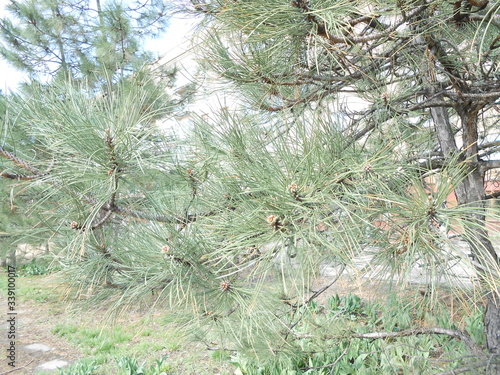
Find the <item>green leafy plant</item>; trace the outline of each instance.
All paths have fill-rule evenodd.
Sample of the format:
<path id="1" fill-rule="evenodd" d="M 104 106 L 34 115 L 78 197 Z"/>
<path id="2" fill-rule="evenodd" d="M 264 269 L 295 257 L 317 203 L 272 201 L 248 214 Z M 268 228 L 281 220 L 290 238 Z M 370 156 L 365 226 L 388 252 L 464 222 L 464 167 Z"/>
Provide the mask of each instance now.
<path id="1" fill-rule="evenodd" d="M 27 264 L 22 266 L 17 269 L 20 276 L 27 275 L 35 276 L 38 275 L 43 275 L 47 274 L 51 272 L 50 268 L 43 262 L 37 261 L 36 259 L 32 259 L 30 263 Z"/>
<path id="2" fill-rule="evenodd" d="M 140 365 L 137 359 L 132 357 L 123 356 L 117 359 L 117 374 L 124 375 L 167 375 L 167 371 L 169 371 L 169 366 L 164 363 L 164 358 L 155 361 L 155 363 L 149 365 L 148 367 L 146 363 Z"/>
<path id="3" fill-rule="evenodd" d="M 135 357 L 122 356 L 115 360 L 116 367 L 113 373 L 119 375 L 168 375 L 170 373 L 170 367 L 164 363 L 164 358 L 155 361 L 148 365 L 144 362 L 141 366 Z M 85 361 L 81 361 L 79 362 L 68 367 L 68 368 L 59 370 L 59 375 L 92 375 L 101 373 L 102 369 L 92 361 L 91 362 Z"/>
<path id="4" fill-rule="evenodd" d="M 485 343 L 484 323 L 482 318 L 484 313 L 481 309 L 477 313 L 471 316 L 467 316 L 465 319 L 466 326 L 465 328 L 471 337 L 479 345 L 484 345 Z"/>
<path id="5" fill-rule="evenodd" d="M 302 354 L 278 355 L 266 361 L 256 361 L 251 357 L 245 356 L 240 353 L 233 356 L 230 362 L 237 368 L 236 374 L 258 375 L 263 374 L 334 374 L 338 375 L 353 374 L 379 374 L 396 373 L 405 374 L 441 372 L 461 365 L 465 361 L 459 357 L 466 355 L 466 348 L 459 342 L 451 342 L 445 337 L 425 335 L 397 337 L 385 340 L 350 339 L 344 333 L 351 331 L 362 333 L 377 327 L 380 331 L 395 331 L 402 330 L 409 325 L 414 326 L 418 318 L 418 303 L 409 297 L 389 298 L 383 303 L 365 303 L 358 295 L 351 294 L 341 297 L 334 295 L 327 299 L 325 306 L 316 305 L 314 314 L 309 314 L 295 328 Z M 310 323 L 322 332 L 321 338 L 307 337 L 301 338 L 301 332 L 311 332 L 307 328 Z M 439 317 L 440 311 L 436 309 L 436 315 L 430 314 L 426 319 L 430 322 Z M 442 322 L 442 327 L 453 328 L 453 322 Z M 443 358 L 446 352 L 454 350 L 453 356 Z M 420 304 L 429 302 L 422 299 Z"/>
<path id="6" fill-rule="evenodd" d="M 355 316 L 360 314 L 363 310 L 363 306 L 361 300 L 359 296 L 353 294 L 349 294 L 343 297 L 340 297 L 336 294 L 328 298 L 327 303 L 328 308 L 330 311 L 330 313 L 335 315 L 340 312 L 340 313 L 347 314 L 351 316 Z"/>
<path id="7" fill-rule="evenodd" d="M 213 359 L 220 361 L 225 361 L 229 359 L 230 359 L 230 352 L 226 350 L 215 350 L 211 355 Z"/>
<path id="8" fill-rule="evenodd" d="M 99 367 L 93 362 L 83 361 L 81 361 L 77 363 L 72 365 L 67 368 L 63 369 L 60 369 L 58 373 L 60 375 L 92 375 L 96 374 L 96 375 L 100 372 L 98 372 Z"/>

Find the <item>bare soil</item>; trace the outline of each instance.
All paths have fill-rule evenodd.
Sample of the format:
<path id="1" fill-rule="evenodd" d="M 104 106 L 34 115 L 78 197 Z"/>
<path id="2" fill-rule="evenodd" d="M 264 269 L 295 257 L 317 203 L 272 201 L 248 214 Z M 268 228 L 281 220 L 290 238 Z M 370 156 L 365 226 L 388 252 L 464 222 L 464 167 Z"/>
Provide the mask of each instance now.
<path id="1" fill-rule="evenodd" d="M 16 277 L 16 288 L 18 292 L 16 299 L 16 343 L 15 347 L 16 361 L 16 368 L 9 367 L 5 353 L 10 344 L 7 335 L 6 272 L 0 271 L 0 311 L 3 317 L 0 321 L 0 346 L 2 353 L 0 360 L 0 375 L 12 374 L 17 375 L 37 374 L 36 368 L 42 364 L 56 359 L 65 361 L 71 364 L 86 357 L 85 351 L 80 347 L 69 340 L 70 336 L 59 336 L 54 329 L 59 324 L 70 324 L 88 327 L 96 326 L 104 327 L 108 324 L 116 324 L 129 330 L 132 338 L 127 344 L 131 348 L 143 344 L 144 338 L 140 331 L 141 323 L 146 316 L 154 323 L 145 329 L 156 330 L 169 330 L 152 315 L 140 310 L 132 311 L 114 321 L 101 321 L 99 317 L 106 315 L 98 313 L 76 315 L 68 307 L 68 302 L 62 298 L 64 286 L 57 275 Z M 166 356 L 169 364 L 174 366 L 173 373 L 180 375 L 225 375 L 234 374 L 234 369 L 230 364 L 212 358 L 212 353 L 202 344 L 181 340 L 178 345 L 152 348 L 148 358 L 138 358 L 141 362 L 154 360 Z M 316 299 L 320 303 L 325 303 L 328 297 L 337 293 L 342 296 L 351 293 L 355 294 L 365 301 L 383 300 L 389 291 L 388 283 L 350 277 L 342 277 Z M 467 315 L 461 306 L 458 296 L 453 293 L 444 293 L 442 296 L 455 318 L 460 321 L 463 315 Z M 406 295 L 412 294 L 419 298 L 425 295 L 428 286 L 422 285 L 414 285 L 399 290 Z M 329 277 L 321 277 L 313 286 L 313 291 L 319 291 L 333 280 Z M 48 351 L 37 351 L 29 350 L 25 347 L 32 344 L 44 344 L 52 349 Z M 157 318 L 166 313 L 158 312 Z"/>
<path id="2" fill-rule="evenodd" d="M 56 359 L 64 360 L 71 363 L 83 357 L 83 355 L 79 349 L 70 344 L 64 339 L 52 333 L 54 326 L 68 318 L 65 314 L 63 304 L 44 302 L 25 298 L 21 296 L 16 298 L 16 320 L 15 367 L 9 366 L 4 354 L 0 366 L 1 374 L 10 371 L 16 375 L 27 374 L 33 374 L 36 367 L 43 363 Z M 3 353 L 9 346 L 7 331 L 8 325 L 4 322 L 1 326 L 3 333 L 0 337 L 0 345 Z M 46 288 L 57 288 L 57 281 L 52 277 L 44 275 L 42 282 L 37 287 L 42 285 Z M 16 282 L 16 288 L 28 287 L 32 284 L 34 288 L 35 281 L 27 278 L 17 277 Z M 25 347 L 31 344 L 44 344 L 53 349 L 48 351 L 32 351 Z M 7 311 L 5 291 L 1 290 L 2 310 L 6 316 Z"/>
<path id="3" fill-rule="evenodd" d="M 95 325 L 100 326 L 107 323 L 99 321 L 98 314 L 90 316 L 75 316 L 73 311 L 67 308 L 68 304 L 62 297 L 62 287 L 58 275 L 51 275 L 24 277 L 16 277 L 16 288 L 18 292 L 16 299 L 16 324 L 15 367 L 9 366 L 5 353 L 9 347 L 7 315 L 6 281 L 6 272 L 0 271 L 0 279 L 3 285 L 0 286 L 0 304 L 3 317 L 0 324 L 0 347 L 2 351 L 0 362 L 0 375 L 23 375 L 38 374 L 40 365 L 53 360 L 62 360 L 71 364 L 86 357 L 81 348 L 55 333 L 54 328 L 61 323 L 89 326 Z M 174 372 L 180 375 L 187 375 L 216 374 L 225 375 L 234 373 L 234 369 L 229 364 L 213 359 L 210 352 L 202 344 L 184 341 L 171 348 L 151 349 L 150 358 L 138 359 L 140 364 L 147 360 L 159 359 L 163 356 L 168 356 L 168 363 L 173 363 L 176 368 Z M 113 324 L 120 324 L 124 327 L 135 327 L 140 326 L 140 322 L 146 313 L 139 311 L 133 311 L 124 318 L 117 319 Z M 140 343 L 142 337 L 140 332 L 131 332 L 133 339 L 127 344 L 131 347 Z M 32 344 L 42 344 L 51 348 L 47 351 L 33 351 L 26 347 Z M 165 327 L 152 327 L 157 330 Z M 57 369 L 51 373 L 58 374 Z"/>

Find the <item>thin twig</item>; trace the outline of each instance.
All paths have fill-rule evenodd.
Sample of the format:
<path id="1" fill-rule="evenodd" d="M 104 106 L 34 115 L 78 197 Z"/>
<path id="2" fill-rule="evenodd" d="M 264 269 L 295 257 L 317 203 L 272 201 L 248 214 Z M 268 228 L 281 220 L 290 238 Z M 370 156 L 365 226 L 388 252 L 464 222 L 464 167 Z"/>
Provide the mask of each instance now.
<path id="1" fill-rule="evenodd" d="M 326 286 L 315 292 L 305 303 L 299 304 L 295 304 L 292 306 L 295 311 L 298 308 L 307 304 L 322 293 L 329 288 L 336 282 L 337 282 L 340 277 L 344 271 L 346 266 L 344 265 L 343 265 L 340 271 L 337 275 L 332 282 L 331 282 Z M 304 310 L 301 314 L 301 316 L 294 323 L 290 325 L 289 330 L 289 331 L 286 336 L 287 337 L 288 335 L 297 324 L 301 321 L 304 316 L 306 311 Z"/>
<path id="2" fill-rule="evenodd" d="M 309 297 L 305 303 L 303 305 L 307 304 L 317 297 L 332 286 L 333 284 L 337 282 L 340 277 L 343 273 L 346 267 L 345 265 L 342 265 L 341 269 L 337 275 L 334 280 L 327 285 L 317 291 L 313 293 L 313 295 Z"/>
<path id="3" fill-rule="evenodd" d="M 361 333 L 352 333 L 352 336 L 357 338 L 372 339 L 381 339 L 398 337 L 422 335 L 423 334 L 440 334 L 450 336 L 457 339 L 461 340 L 467 347 L 470 351 L 476 354 L 484 354 L 481 348 L 473 341 L 469 335 L 464 332 L 459 330 L 455 330 L 447 329 L 436 327 L 423 327 L 425 328 L 409 329 L 396 332 L 383 332 Z"/>
<path id="4" fill-rule="evenodd" d="M 453 375 L 470 372 L 471 370 L 489 366 L 491 365 L 491 359 L 499 355 L 500 354 L 494 354 L 490 356 L 487 359 L 468 364 L 468 365 L 460 368 L 454 369 L 436 374 L 437 375 Z"/>
<path id="5" fill-rule="evenodd" d="M 2 373 L 0 373 L 0 375 L 5 375 L 22 369 L 25 368 L 31 364 L 34 360 L 33 358 L 32 360 L 25 365 Z"/>
<path id="6" fill-rule="evenodd" d="M 306 370 L 320 369 L 332 367 L 336 366 L 336 365 L 342 358 L 347 352 L 350 347 L 348 345 L 343 352 L 341 354 L 333 363 L 321 366 L 309 367 L 304 367 L 300 369 L 308 371 Z"/>

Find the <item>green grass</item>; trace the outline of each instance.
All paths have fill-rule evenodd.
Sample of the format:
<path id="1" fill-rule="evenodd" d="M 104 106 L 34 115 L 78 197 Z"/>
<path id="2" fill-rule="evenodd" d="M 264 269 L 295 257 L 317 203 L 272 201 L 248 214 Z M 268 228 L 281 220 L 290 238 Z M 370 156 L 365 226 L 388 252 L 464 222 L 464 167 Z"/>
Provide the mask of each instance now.
<path id="1" fill-rule="evenodd" d="M 26 303 L 43 308 L 43 313 L 58 317 L 58 323 L 54 323 L 51 333 L 66 340 L 68 344 L 79 349 L 85 358 L 62 371 L 60 375 L 123 375 L 141 375 L 230 374 L 251 375 L 334 374 L 433 374 L 465 365 L 461 357 L 467 355 L 464 344 L 447 336 L 427 335 L 413 336 L 381 340 L 354 339 L 349 336 L 353 332 L 397 331 L 405 328 L 428 326 L 464 330 L 480 345 L 484 345 L 484 338 L 481 309 L 471 303 L 468 310 L 455 307 L 456 314 L 450 315 L 450 306 L 442 301 L 432 301 L 419 294 L 399 295 L 375 302 L 368 302 L 353 294 L 329 297 L 324 303 L 312 302 L 300 308 L 291 318 L 303 318 L 294 328 L 295 337 L 290 348 L 272 357 L 256 359 L 244 352 L 236 353 L 223 350 L 209 351 L 202 345 L 193 344 L 172 321 L 170 313 L 141 316 L 137 311 L 129 316 L 123 316 L 116 321 L 102 321 L 102 313 L 99 309 L 90 314 L 68 315 L 57 288 L 58 280 L 54 275 L 26 276 L 17 278 L 17 288 L 20 304 Z"/>
<path id="2" fill-rule="evenodd" d="M 62 297 L 65 288 L 57 274 L 35 275 L 29 272 L 17 274 L 16 283 L 17 300 L 19 307 L 30 306 L 40 310 L 37 317 L 45 321 L 51 320 L 52 327 L 46 328 L 48 332 L 65 340 L 68 346 L 77 349 L 85 358 L 74 363 L 63 370 L 62 375 L 122 375 L 156 375 L 214 374 L 231 375 L 235 370 L 224 371 L 223 367 L 230 368 L 230 364 L 221 365 L 220 361 L 212 358 L 202 345 L 193 344 L 172 321 L 168 314 L 142 315 L 136 312 L 130 316 L 123 316 L 115 321 L 111 320 L 104 320 L 105 309 L 84 313 L 67 310 L 67 304 Z M 6 283 L 0 283 L 0 294 L 7 290 Z M 1 271 L 5 276 L 5 269 Z"/>
<path id="3" fill-rule="evenodd" d="M 78 362 L 79 367 L 67 369 L 61 374 L 68 375 L 80 375 L 80 367 L 90 366 L 89 361 L 96 369 L 96 374 L 103 375 L 111 374 L 142 375 L 176 374 L 191 373 L 204 374 L 207 366 L 200 362 L 200 353 L 190 353 L 188 357 L 171 355 L 178 351 L 184 351 L 189 342 L 173 327 L 159 327 L 155 330 L 148 327 L 143 329 L 138 324 L 119 324 L 107 327 L 100 325 L 89 327 L 82 323 L 59 323 L 53 329 L 54 334 L 64 338 L 70 343 L 81 350 L 87 358 L 85 363 Z M 154 320 L 149 320 L 150 324 L 159 324 Z M 194 372 L 184 372 L 188 368 L 192 368 Z M 218 358 L 210 361 L 215 362 Z"/>
<path id="4" fill-rule="evenodd" d="M 57 304 L 59 300 L 60 295 L 54 292 L 51 286 L 46 286 L 45 283 L 39 283 L 37 276 L 17 272 L 16 283 L 16 298 L 18 302 L 31 301 L 38 303 L 52 303 Z M 0 290 L 5 292 L 7 289 L 7 284 L 2 282 L 0 285 Z"/>
<path id="5" fill-rule="evenodd" d="M 230 353 L 232 352 L 225 350 L 216 350 L 211 354 L 212 358 L 218 361 L 222 361 L 221 362 L 230 360 L 231 356 Z"/>
<path id="6" fill-rule="evenodd" d="M 82 349 L 85 354 L 97 356 L 103 355 L 112 355 L 119 351 L 120 345 L 121 344 L 131 341 L 133 335 L 124 331 L 124 328 L 120 327 L 104 328 L 82 327 L 71 324 L 61 323 L 55 326 L 52 332 L 57 335 L 66 338 L 69 342 Z"/>
<path id="7" fill-rule="evenodd" d="M 91 364 L 97 368 L 95 373 L 101 375 L 115 374 L 138 375 L 211 374 L 207 370 L 207 359 L 211 367 L 222 360 L 229 360 L 228 354 L 223 358 L 209 358 L 197 352 L 190 352 L 187 357 L 184 353 L 191 344 L 174 326 L 167 326 L 161 325 L 162 317 L 156 318 L 142 319 L 137 322 L 119 323 L 112 325 L 101 323 L 92 327 L 88 326 L 90 322 L 67 323 L 59 323 L 54 327 L 52 332 L 56 335 L 64 338 L 70 343 L 81 350 L 87 358 L 86 366 L 91 359 Z M 65 370 L 64 375 L 79 375 L 79 368 Z"/>

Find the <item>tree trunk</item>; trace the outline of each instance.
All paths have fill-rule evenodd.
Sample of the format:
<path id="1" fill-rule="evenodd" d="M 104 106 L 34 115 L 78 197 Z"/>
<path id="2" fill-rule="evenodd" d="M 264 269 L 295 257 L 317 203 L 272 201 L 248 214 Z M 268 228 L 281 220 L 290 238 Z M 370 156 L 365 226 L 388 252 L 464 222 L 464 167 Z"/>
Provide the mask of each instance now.
<path id="1" fill-rule="evenodd" d="M 487 349 L 492 354 L 500 354 L 500 298 L 496 291 L 491 290 L 491 284 L 486 282 L 488 278 L 487 273 L 498 269 L 499 259 L 491 242 L 486 228 L 484 179 L 478 167 L 478 144 L 477 122 L 480 106 L 473 107 L 461 104 L 457 112 L 461 119 L 463 144 L 463 153 L 458 157 L 464 162 L 470 164 L 470 174 L 456 187 L 455 192 L 459 204 L 473 208 L 474 212 L 467 218 L 469 223 L 465 228 L 465 238 L 469 245 L 474 259 L 483 268 L 477 268 L 478 275 L 488 292 L 484 321 Z M 454 138 L 454 132 L 450 125 L 448 113 L 446 108 L 431 108 L 431 113 L 436 131 L 443 154 L 447 158 L 458 155 L 459 151 Z M 488 367 L 487 374 L 500 374 L 500 368 L 497 361 L 492 361 Z"/>
<path id="2" fill-rule="evenodd" d="M 459 99 L 455 104 L 454 108 L 461 120 L 462 140 L 462 152 L 457 146 L 453 129 L 450 123 L 448 111 L 446 107 L 431 107 L 430 110 L 438 140 L 445 159 L 455 158 L 469 165 L 470 169 L 466 178 L 456 187 L 455 192 L 458 203 L 474 210 L 468 217 L 464 230 L 465 239 L 470 247 L 473 258 L 479 266 L 476 270 L 483 285 L 487 292 L 487 307 L 484 318 L 487 347 L 490 353 L 500 353 L 500 297 L 497 292 L 488 281 L 488 272 L 498 272 L 499 266 L 499 259 L 491 242 L 486 227 L 484 178 L 478 166 L 478 135 L 477 124 L 480 111 L 486 103 L 470 101 Z M 446 61 L 441 61 L 446 55 L 432 36 L 428 35 L 424 40 L 427 46 L 424 52 L 424 57 L 422 67 L 422 77 L 427 87 L 427 94 L 429 98 L 433 97 L 438 100 L 445 101 L 444 95 L 439 95 L 436 85 L 438 81 L 437 68 L 436 64 L 440 62 L 444 67 Z M 467 90 L 467 85 L 460 82 L 460 72 L 452 71 L 449 76 L 452 83 L 461 90 Z M 491 369 L 490 374 L 500 374 L 499 370 Z M 498 279 L 496 274 L 494 280 Z"/>
<path id="3" fill-rule="evenodd" d="M 491 354 L 496 354 L 492 361 L 492 365 L 491 374 L 500 374 L 500 308 L 499 310 L 500 302 L 497 294 L 491 293 L 487 297 L 487 302 L 484 316 L 484 320 L 486 340 L 486 344 L 488 349 Z"/>
<path id="4" fill-rule="evenodd" d="M 480 104 L 473 107 L 474 106 L 461 103 L 457 108 L 457 112 L 460 117 L 462 126 L 463 152 L 464 162 L 470 165 L 470 172 L 465 180 L 458 185 L 455 192 L 459 204 L 474 208 L 474 213 L 470 215 L 469 219 L 473 224 L 466 228 L 468 241 L 475 261 L 484 266 L 491 267 L 490 269 L 494 269 L 498 267 L 498 257 L 488 235 L 486 228 L 484 177 L 481 173 L 478 166 L 478 137 L 477 126 L 478 114 L 481 108 Z M 447 153 L 443 150 L 446 158 Z"/>

